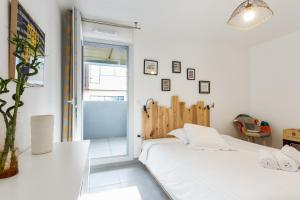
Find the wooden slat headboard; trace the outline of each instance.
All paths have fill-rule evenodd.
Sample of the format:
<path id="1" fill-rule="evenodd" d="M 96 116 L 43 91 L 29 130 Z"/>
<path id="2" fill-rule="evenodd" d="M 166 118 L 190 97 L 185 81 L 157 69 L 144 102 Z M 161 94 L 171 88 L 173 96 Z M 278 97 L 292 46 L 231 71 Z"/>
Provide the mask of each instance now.
<path id="1" fill-rule="evenodd" d="M 183 127 L 185 123 L 191 123 L 200 125 L 205 126 L 210 126 L 210 111 L 209 106 L 205 106 L 203 101 L 199 101 L 196 105 L 193 105 L 189 108 L 187 108 L 185 102 L 179 102 L 178 96 L 172 96 L 171 108 L 167 108 L 163 106 L 159 106 L 157 102 L 154 101 L 150 103 L 149 107 L 147 109 L 147 114 L 143 109 L 143 134 L 145 140 L 150 139 L 166 138 L 171 136 L 166 135 L 171 131 Z"/>

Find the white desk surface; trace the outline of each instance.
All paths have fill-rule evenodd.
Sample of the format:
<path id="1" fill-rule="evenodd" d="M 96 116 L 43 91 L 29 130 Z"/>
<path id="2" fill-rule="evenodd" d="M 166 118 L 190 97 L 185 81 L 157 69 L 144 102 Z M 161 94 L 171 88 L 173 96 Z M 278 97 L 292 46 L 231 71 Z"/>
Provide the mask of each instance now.
<path id="1" fill-rule="evenodd" d="M 0 199 L 3 200 L 77 200 L 80 194 L 81 185 L 83 180 L 88 158 L 89 141 L 82 142 L 62 143 L 54 144 L 52 153 L 40 155 L 31 155 L 31 151 L 29 150 L 20 155 L 19 160 L 19 174 L 13 177 L 6 179 L 0 179 Z"/>

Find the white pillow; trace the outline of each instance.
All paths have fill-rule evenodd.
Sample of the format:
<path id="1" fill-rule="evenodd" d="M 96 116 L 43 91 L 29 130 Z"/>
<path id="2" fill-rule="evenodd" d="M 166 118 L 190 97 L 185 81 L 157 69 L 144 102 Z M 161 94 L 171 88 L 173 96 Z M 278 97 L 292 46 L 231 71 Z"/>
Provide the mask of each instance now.
<path id="1" fill-rule="evenodd" d="M 184 130 L 187 135 L 189 143 L 189 147 L 193 149 L 206 150 L 232 150 L 232 149 L 216 130 L 213 128 L 203 126 L 192 124 L 185 124 L 184 126 Z"/>
<path id="2" fill-rule="evenodd" d="M 179 128 L 181 129 L 176 129 L 168 133 L 168 135 L 170 135 L 174 136 L 179 139 L 185 144 L 188 144 L 189 142 L 186 134 L 183 128 Z"/>

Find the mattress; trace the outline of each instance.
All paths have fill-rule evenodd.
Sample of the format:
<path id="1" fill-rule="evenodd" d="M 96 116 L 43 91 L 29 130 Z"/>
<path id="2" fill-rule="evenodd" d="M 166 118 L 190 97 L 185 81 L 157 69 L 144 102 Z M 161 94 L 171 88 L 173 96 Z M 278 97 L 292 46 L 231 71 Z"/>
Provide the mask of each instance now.
<path id="1" fill-rule="evenodd" d="M 263 168 L 258 165 L 258 150 L 270 148 L 236 139 L 232 137 L 223 135 L 223 137 L 236 151 L 220 151 L 198 150 L 192 150 L 175 138 L 150 140 L 144 141 L 141 155 L 139 159 L 145 165 L 174 200 L 300 200 L 300 172 L 287 172 L 279 170 L 272 170 Z"/>

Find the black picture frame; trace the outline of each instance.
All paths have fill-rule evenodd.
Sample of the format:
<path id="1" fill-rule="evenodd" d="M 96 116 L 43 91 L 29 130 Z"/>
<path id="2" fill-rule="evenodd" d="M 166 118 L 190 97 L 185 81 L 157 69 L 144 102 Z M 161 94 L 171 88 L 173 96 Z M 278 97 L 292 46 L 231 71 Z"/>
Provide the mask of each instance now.
<path id="1" fill-rule="evenodd" d="M 181 62 L 179 61 L 172 61 L 172 73 L 181 73 Z"/>
<path id="2" fill-rule="evenodd" d="M 147 75 L 158 75 L 158 61 L 154 60 L 144 59 L 144 74 Z M 146 67 L 150 67 L 150 64 L 154 65 L 155 69 L 152 70 L 155 70 L 155 72 L 150 72 L 148 71 L 152 69 L 146 69 L 148 68 Z"/>
<path id="3" fill-rule="evenodd" d="M 195 72 L 195 68 L 187 68 L 187 80 L 195 80 L 195 75 L 196 77 Z M 191 78 L 190 75 L 191 71 L 193 74 L 193 75 Z"/>
<path id="4" fill-rule="evenodd" d="M 201 81 L 203 80 L 199 81 L 199 93 L 202 94 L 210 94 L 211 90 L 210 83 L 210 81 Z"/>
<path id="5" fill-rule="evenodd" d="M 171 80 L 169 79 L 161 79 L 161 91 L 171 91 Z M 169 85 L 166 85 L 167 84 Z"/>

